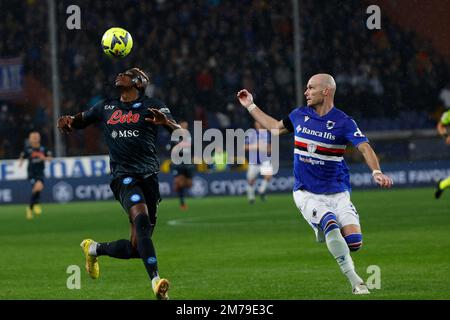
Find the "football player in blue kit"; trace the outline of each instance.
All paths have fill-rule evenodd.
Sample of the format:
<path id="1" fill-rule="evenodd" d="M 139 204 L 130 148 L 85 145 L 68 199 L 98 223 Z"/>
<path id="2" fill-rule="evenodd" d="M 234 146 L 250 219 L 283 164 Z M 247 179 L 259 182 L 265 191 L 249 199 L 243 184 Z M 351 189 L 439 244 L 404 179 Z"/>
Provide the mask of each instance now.
<path id="1" fill-rule="evenodd" d="M 328 249 L 351 284 L 353 294 L 370 294 L 368 287 L 356 272 L 350 251 L 356 251 L 362 247 L 362 236 L 358 213 L 350 199 L 351 188 L 348 168 L 343 157 L 348 143 L 352 143 L 362 154 L 371 171 L 375 183 L 384 188 L 390 188 L 393 184 L 392 179 L 381 171 L 379 162 L 375 153 L 368 141 L 353 119 L 334 106 L 334 97 L 336 90 L 336 84 L 332 76 L 328 74 L 316 74 L 309 79 L 305 93 L 307 105 L 294 109 L 285 119 L 277 120 L 263 112 L 254 102 L 252 94 L 244 89 L 238 92 L 237 96 L 240 103 L 247 109 L 251 116 L 265 128 L 271 130 L 273 134 L 294 133 L 294 174 L 295 180 L 293 195 L 296 205 L 305 219 L 315 231 L 317 241 L 326 243 Z"/>

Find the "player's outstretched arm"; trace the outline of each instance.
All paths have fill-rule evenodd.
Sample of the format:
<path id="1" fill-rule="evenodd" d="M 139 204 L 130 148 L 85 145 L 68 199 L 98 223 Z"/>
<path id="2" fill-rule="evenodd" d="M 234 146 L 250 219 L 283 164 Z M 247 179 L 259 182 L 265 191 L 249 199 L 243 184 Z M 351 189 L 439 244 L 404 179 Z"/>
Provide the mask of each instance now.
<path id="1" fill-rule="evenodd" d="M 274 119 L 274 118 L 268 115 L 259 108 L 254 103 L 252 94 L 248 90 L 244 89 L 237 92 L 237 97 L 242 106 L 246 108 L 249 112 L 252 117 L 262 125 L 265 129 L 272 130 L 272 134 L 279 135 L 284 134 L 290 132 L 284 127 L 283 121 Z"/>
<path id="2" fill-rule="evenodd" d="M 390 188 L 393 184 L 393 179 L 388 176 L 382 173 L 377 157 L 374 151 L 367 141 L 359 144 L 357 148 L 362 154 L 367 164 L 372 171 L 372 175 L 375 182 L 380 186 L 384 188 Z"/>
<path id="3" fill-rule="evenodd" d="M 439 134 L 445 140 L 446 144 L 450 145 L 450 136 L 448 126 L 446 126 L 440 121 L 439 121 L 436 128 Z"/>
<path id="4" fill-rule="evenodd" d="M 22 152 L 19 157 L 19 162 L 18 164 L 19 168 L 22 167 L 24 160 L 24 153 Z"/>
<path id="5" fill-rule="evenodd" d="M 73 129 L 82 129 L 89 125 L 89 124 L 83 117 L 82 113 L 79 113 L 73 116 L 66 115 L 62 116 L 58 119 L 58 123 L 57 127 L 64 133 L 68 133 L 73 131 Z"/>
<path id="6" fill-rule="evenodd" d="M 150 116 L 144 119 L 146 121 L 155 125 L 161 125 L 165 126 L 171 131 L 182 128 L 181 127 L 181 126 L 174 121 L 174 120 L 167 117 L 164 113 L 159 110 L 155 108 L 147 108 L 150 112 Z"/>

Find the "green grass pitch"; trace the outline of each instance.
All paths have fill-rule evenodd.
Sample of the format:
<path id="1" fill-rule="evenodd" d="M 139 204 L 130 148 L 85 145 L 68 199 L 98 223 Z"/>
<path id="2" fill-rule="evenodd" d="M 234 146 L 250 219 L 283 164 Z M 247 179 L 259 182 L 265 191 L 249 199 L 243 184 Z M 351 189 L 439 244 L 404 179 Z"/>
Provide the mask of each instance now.
<path id="1" fill-rule="evenodd" d="M 177 199 L 164 199 L 160 206 L 158 224 L 153 237 L 157 252 L 160 274 L 171 281 L 170 299 L 357 299 L 450 299 L 450 194 L 444 194 L 438 201 L 433 198 L 433 188 L 385 190 L 354 191 L 352 199 L 359 212 L 364 236 L 364 247 L 352 255 L 359 274 L 366 280 L 371 275 L 366 272 L 368 265 L 378 265 L 381 271 L 381 289 L 373 289 L 371 296 L 354 296 L 348 283 L 324 245 L 316 243 L 313 232 L 297 211 L 291 195 L 270 195 L 265 203 L 259 201 L 250 206 L 244 197 L 227 197 L 200 199 L 188 199 L 189 211 L 179 211 Z M 128 220 L 117 202 L 88 202 L 90 203 L 43 204 L 43 215 L 28 222 L 25 218 L 25 206 L 0 206 L 0 234 L 1 252 L 0 299 L 154 299 L 146 273 L 141 260 L 120 260 L 107 257 L 100 257 L 100 279 L 90 280 L 84 269 L 84 259 L 79 244 L 83 238 L 90 237 L 97 241 L 110 241 L 129 237 Z M 71 264 L 81 268 L 81 289 L 69 290 L 65 284 L 70 274 L 65 272 Z"/>

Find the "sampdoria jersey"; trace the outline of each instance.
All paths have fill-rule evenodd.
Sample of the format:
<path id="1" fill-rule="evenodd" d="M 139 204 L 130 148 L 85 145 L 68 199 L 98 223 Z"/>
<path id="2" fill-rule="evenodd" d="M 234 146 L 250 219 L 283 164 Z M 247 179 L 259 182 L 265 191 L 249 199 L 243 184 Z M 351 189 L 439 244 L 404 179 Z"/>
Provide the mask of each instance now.
<path id="1" fill-rule="evenodd" d="M 246 135 L 246 144 L 249 145 L 266 146 L 270 145 L 271 141 L 271 136 L 269 130 L 261 129 L 253 129 L 248 131 L 248 135 Z M 249 150 L 248 154 L 248 158 L 249 164 L 256 164 L 258 165 L 265 161 L 270 160 L 270 150 L 261 150 Z"/>
<path id="2" fill-rule="evenodd" d="M 46 147 L 42 146 L 35 148 L 30 146 L 26 146 L 24 150 L 21 154 L 21 158 L 28 159 L 28 166 L 27 170 L 29 179 L 38 178 L 44 178 L 45 161 L 41 157 L 50 157 L 51 153 Z"/>
<path id="3" fill-rule="evenodd" d="M 131 102 L 121 102 L 119 98 L 109 99 L 102 100 L 83 113 L 83 119 L 88 123 L 100 123 L 101 125 L 104 137 L 109 149 L 110 163 L 111 171 L 113 178 L 124 175 L 137 175 L 143 177 L 151 175 L 159 172 L 159 161 L 157 155 L 156 144 L 157 138 L 158 126 L 145 121 L 145 118 L 150 116 L 149 108 L 159 109 L 163 113 L 170 119 L 172 119 L 169 109 L 159 100 L 145 96 L 139 98 Z"/>
<path id="4" fill-rule="evenodd" d="M 349 175 L 349 170 L 344 160 L 343 156 L 348 142 L 356 146 L 363 142 L 367 142 L 368 140 L 359 129 L 355 121 L 342 111 L 334 107 L 325 115 L 320 118 L 311 107 L 299 107 L 292 111 L 287 118 L 283 120 L 284 125 L 289 131 L 294 132 L 294 174 L 295 178 L 294 191 L 299 190 L 306 190 L 313 193 L 320 194 L 328 194 L 346 191 L 351 191 Z"/>
<path id="5" fill-rule="evenodd" d="M 450 110 L 448 111 L 444 112 L 441 117 L 441 118 L 440 122 L 441 120 L 442 125 L 447 126 L 449 126 L 450 124 Z"/>

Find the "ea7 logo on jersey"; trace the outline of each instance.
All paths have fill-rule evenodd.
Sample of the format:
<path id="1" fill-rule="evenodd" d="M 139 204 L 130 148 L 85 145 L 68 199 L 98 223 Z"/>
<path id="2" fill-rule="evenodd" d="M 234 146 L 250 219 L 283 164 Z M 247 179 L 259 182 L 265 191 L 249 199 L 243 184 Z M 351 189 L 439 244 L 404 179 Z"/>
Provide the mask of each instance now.
<path id="1" fill-rule="evenodd" d="M 120 131 L 113 130 L 111 133 L 111 137 L 114 139 L 118 138 L 116 137 L 123 138 L 138 137 L 139 135 L 139 130 L 118 130 Z"/>
<path id="2" fill-rule="evenodd" d="M 104 110 L 112 110 L 116 107 L 113 105 L 105 105 L 104 108 Z"/>

